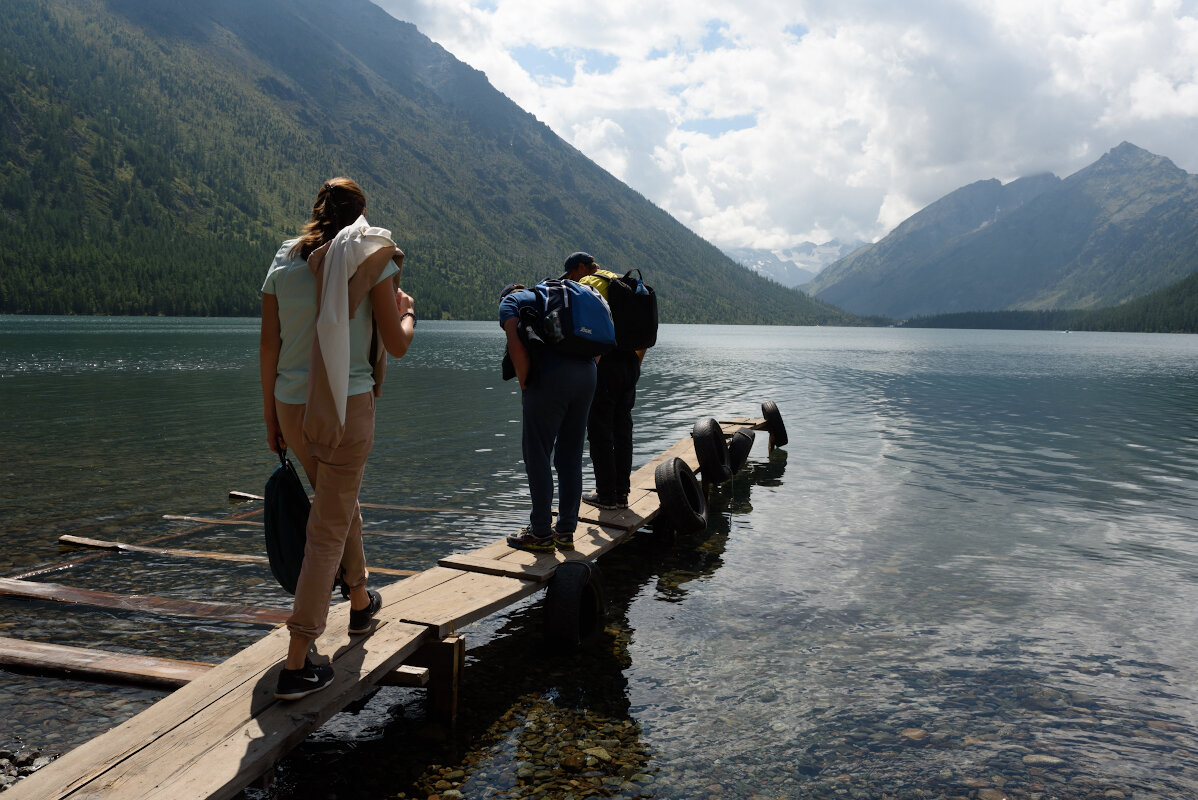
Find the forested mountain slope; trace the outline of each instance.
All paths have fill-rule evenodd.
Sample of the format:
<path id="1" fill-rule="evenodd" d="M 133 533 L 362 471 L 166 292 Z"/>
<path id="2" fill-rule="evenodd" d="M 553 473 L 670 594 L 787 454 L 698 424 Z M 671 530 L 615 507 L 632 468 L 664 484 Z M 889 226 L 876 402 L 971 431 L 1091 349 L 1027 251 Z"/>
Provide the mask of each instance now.
<path id="1" fill-rule="evenodd" d="M 903 327 L 1028 330 L 1081 330 L 1111 332 L 1198 333 L 1198 271 L 1176 284 L 1116 306 L 1090 310 L 1013 311 L 955 313 L 915 318 L 906 322 Z"/>
<path id="2" fill-rule="evenodd" d="M 753 275 L 590 161 L 422 34 L 364 0 L 203 0 L 7 0 L 0 28 L 0 312 L 255 315 L 262 276 L 279 241 L 298 230 L 323 179 L 345 174 L 363 184 L 371 223 L 390 227 L 408 255 L 404 281 L 424 317 L 491 318 L 501 285 L 556 274 L 566 253 L 583 248 L 616 270 L 639 268 L 657 289 L 665 322 L 852 323 L 850 315 Z"/>

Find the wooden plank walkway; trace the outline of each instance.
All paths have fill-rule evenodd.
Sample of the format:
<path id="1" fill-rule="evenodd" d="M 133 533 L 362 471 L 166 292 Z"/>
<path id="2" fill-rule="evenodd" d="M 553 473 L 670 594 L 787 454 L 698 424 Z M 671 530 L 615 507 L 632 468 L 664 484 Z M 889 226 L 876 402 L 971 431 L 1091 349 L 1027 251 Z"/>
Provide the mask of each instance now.
<path id="1" fill-rule="evenodd" d="M 119 726 L 72 751 L 12 787 L 6 795 L 13 800 L 100 800 L 177 800 L 232 797 L 330 717 L 427 646 L 543 588 L 559 564 L 567 560 L 591 560 L 607 552 L 660 513 L 654 483 L 655 466 L 669 458 L 680 457 L 693 469 L 699 466 L 689 436 L 633 473 L 629 508 L 617 512 L 588 509 L 576 534 L 574 552 L 537 555 L 511 549 L 501 540 L 472 551 L 446 557 L 435 567 L 379 589 L 384 602 L 371 636 L 351 637 L 347 634 L 349 603 L 338 603 L 329 610 L 328 629 L 315 648 L 334 665 L 337 674 L 330 688 L 292 703 L 274 700 L 273 691 L 289 636 L 284 625 L 274 629 L 260 641 L 199 676 L 180 689 Z M 743 427 L 762 428 L 762 419 L 743 418 L 721 422 L 726 436 Z"/>

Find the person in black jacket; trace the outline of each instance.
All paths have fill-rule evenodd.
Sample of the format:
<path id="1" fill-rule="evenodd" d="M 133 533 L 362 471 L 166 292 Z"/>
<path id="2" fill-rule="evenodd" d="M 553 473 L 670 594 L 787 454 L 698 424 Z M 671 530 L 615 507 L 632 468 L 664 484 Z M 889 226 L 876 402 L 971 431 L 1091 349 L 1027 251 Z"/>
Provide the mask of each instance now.
<path id="1" fill-rule="evenodd" d="M 596 386 L 589 413 L 587 428 L 590 455 L 595 475 L 596 489 L 583 495 L 581 501 L 600 509 L 615 510 L 628 508 L 633 451 L 633 427 L 632 410 L 635 404 L 637 383 L 641 372 L 640 365 L 644 352 L 617 348 L 604 354 L 598 361 Z M 576 251 L 565 260 L 565 278 L 591 286 L 607 297 L 607 281 L 595 273 L 600 273 L 607 278 L 618 278 L 616 274 L 602 270 L 590 254 Z"/>

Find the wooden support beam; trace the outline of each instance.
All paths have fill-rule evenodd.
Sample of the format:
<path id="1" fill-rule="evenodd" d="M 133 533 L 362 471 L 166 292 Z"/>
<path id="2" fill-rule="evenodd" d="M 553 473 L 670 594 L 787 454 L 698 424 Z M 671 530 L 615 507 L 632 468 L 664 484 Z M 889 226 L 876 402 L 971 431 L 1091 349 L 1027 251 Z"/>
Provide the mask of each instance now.
<path id="1" fill-rule="evenodd" d="M 379 680 L 378 685 L 418 688 L 428 686 L 430 681 L 430 670 L 426 667 L 403 664 Z"/>
<path id="2" fill-rule="evenodd" d="M 215 551 L 180 549 L 155 548 L 113 541 L 92 539 L 70 535 L 61 535 L 58 540 L 60 544 L 100 549 L 186 558 L 201 558 L 248 563 L 268 563 L 268 557 L 249 554 L 234 554 Z M 410 570 L 394 569 L 370 566 L 368 571 L 372 574 L 377 574 L 407 577 L 418 574 L 419 570 Z"/>
<path id="3" fill-rule="evenodd" d="M 6 595 L 61 602 L 177 616 L 206 618 L 266 625 L 276 625 L 285 621 L 292 614 L 290 609 L 245 606 L 139 595 L 129 595 L 89 590 L 52 583 L 34 582 L 0 577 L 0 595 Z"/>
<path id="4" fill-rule="evenodd" d="M 451 728 L 456 725 L 461 675 L 464 669 L 465 653 L 465 636 L 452 635 L 443 639 L 428 641 L 407 659 L 407 664 L 429 668 L 428 700 L 433 719 Z"/>

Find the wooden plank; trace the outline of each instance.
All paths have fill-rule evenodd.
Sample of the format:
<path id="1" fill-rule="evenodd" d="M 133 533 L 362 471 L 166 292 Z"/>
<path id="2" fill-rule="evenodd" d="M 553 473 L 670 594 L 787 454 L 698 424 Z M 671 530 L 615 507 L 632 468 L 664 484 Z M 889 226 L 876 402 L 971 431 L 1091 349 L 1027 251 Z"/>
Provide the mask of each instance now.
<path id="1" fill-rule="evenodd" d="M 396 585 L 401 589 L 408 587 L 412 592 L 403 604 L 402 617 L 404 621 L 433 626 L 441 638 L 543 588 L 543 581 L 471 571 L 461 571 L 448 567 L 439 566 Z M 568 555 L 571 560 L 593 559 L 610 550 L 629 535 L 628 531 L 589 524 L 580 526 L 575 533 L 575 550 Z M 535 554 L 510 548 L 503 539 L 472 551 L 470 555 L 484 559 L 488 558 L 516 567 L 541 564 L 558 564 L 558 554 Z M 426 584 L 435 581 L 438 588 L 434 591 Z"/>
<path id="2" fill-rule="evenodd" d="M 630 504 L 628 511 L 642 520 L 641 527 L 648 525 L 656 519 L 661 513 L 660 499 L 656 491 L 646 491 L 640 497 Z"/>
<path id="3" fill-rule="evenodd" d="M 224 800 L 239 795 L 242 789 L 336 713 L 361 695 L 362 691 L 415 652 L 428 635 L 425 627 L 391 623 L 335 659 L 336 678 L 330 687 L 317 694 L 291 703 L 273 702 L 250 720 L 245 716 L 242 703 L 225 703 L 220 717 L 203 724 L 188 725 L 189 731 L 180 733 L 179 739 L 194 746 L 178 754 L 167 743 L 155 742 L 140 760 L 156 769 L 156 775 L 135 765 L 123 766 L 122 775 L 107 783 L 118 790 L 113 796 L 125 800 L 177 800 L 191 797 Z M 267 692 L 273 691 L 275 676 L 274 670 L 262 678 Z M 223 734 L 215 746 L 210 745 L 214 733 Z M 171 763 L 160 767 L 162 757 L 171 757 Z"/>
<path id="4" fill-rule="evenodd" d="M 208 618 L 255 624 L 276 625 L 286 620 L 292 614 L 290 609 L 245 606 L 139 595 L 129 595 L 89 590 L 52 583 L 34 582 L 0 577 L 0 595 L 6 595 L 68 603 L 177 616 Z"/>
<path id="5" fill-rule="evenodd" d="M 263 527 L 265 522 L 257 521 L 245 521 L 234 518 L 225 519 L 219 518 L 209 518 L 187 515 L 163 514 L 162 519 L 178 521 L 186 521 L 200 523 L 206 526 L 219 525 L 233 525 L 249 527 Z"/>
<path id="6" fill-rule="evenodd" d="M 493 575 L 499 575 L 543 582 L 548 580 L 560 564 L 570 560 L 592 560 L 611 550 L 631 533 L 630 529 L 614 528 L 593 524 L 582 524 L 575 533 L 574 550 L 549 553 L 533 553 L 509 547 L 503 539 L 466 553 L 453 554 L 437 561 L 440 566 Z"/>
<path id="7" fill-rule="evenodd" d="M 264 522 L 227 520 L 216 518 L 207 518 L 188 515 L 163 514 L 162 519 L 196 522 L 208 525 L 230 525 L 240 527 L 264 527 Z M 413 539 L 418 537 L 423 541 L 441 541 L 453 543 L 461 542 L 461 538 L 434 536 L 404 532 L 385 531 L 364 527 L 362 531 L 364 535 Z"/>
<path id="8" fill-rule="evenodd" d="M 22 580 L 56 572 L 90 561 L 106 557 L 108 553 L 102 552 L 89 554 L 76 559 L 45 566 L 7 577 Z M 152 544 L 184 536 L 205 529 L 209 525 L 200 525 L 149 539 L 143 544 Z M 263 508 L 258 508 L 230 517 L 229 520 L 237 520 L 259 515 L 263 513 Z"/>
<path id="9" fill-rule="evenodd" d="M 331 655 L 337 676 L 330 688 L 291 704 L 274 700 L 273 691 L 290 633 L 280 626 L 255 643 L 121 725 L 71 751 L 9 790 L 11 800 L 61 798 L 142 798 L 231 797 L 370 684 L 395 670 L 428 636 L 428 628 L 402 624 L 384 610 L 371 637 L 351 637 L 347 634 L 349 603 L 338 603 L 330 609 L 327 632 L 317 642 L 318 652 Z M 380 588 L 385 608 L 404 595 L 403 581 Z"/>
<path id="10" fill-rule="evenodd" d="M 438 638 L 444 638 L 465 626 L 536 592 L 543 585 L 535 581 L 467 572 L 438 566 L 406 580 L 393 585 L 398 606 L 394 612 L 402 621 L 430 626 Z"/>
<path id="11" fill-rule="evenodd" d="M 141 553 L 171 557 L 189 557 L 249 563 L 268 563 L 268 557 L 249 554 L 236 554 L 213 551 L 182 549 L 154 548 L 114 541 L 92 539 L 70 535 L 61 535 L 58 541 L 62 544 L 101 549 Z M 419 570 L 404 570 L 370 566 L 368 571 L 372 574 L 378 574 L 398 576 L 410 576 L 418 574 Z"/>
<path id="12" fill-rule="evenodd" d="M 268 560 L 265 556 L 182 549 L 174 549 L 147 547 L 120 542 L 68 535 L 62 535 L 57 539 L 60 545 L 84 547 L 88 548 L 178 557 L 195 557 L 244 563 L 262 563 Z"/>
<path id="13" fill-rule="evenodd" d="M 507 562 L 465 554 L 454 554 L 437 560 L 440 566 L 492 575 L 504 576 L 541 582 L 545 581 L 552 575 L 560 561 L 551 560 L 547 557 L 531 565 Z"/>
<path id="14" fill-rule="evenodd" d="M 39 674 L 61 674 L 67 678 L 93 680 L 108 683 L 120 683 L 162 689 L 178 689 L 217 666 L 210 663 L 122 653 L 93 649 L 0 637 L 0 665 L 14 669 Z M 380 685 L 412 687 L 426 686 L 429 680 L 428 668 L 402 665 L 379 681 Z"/>
<path id="15" fill-rule="evenodd" d="M 359 507 L 373 509 L 424 512 L 463 514 L 505 514 L 514 513 L 513 511 L 490 509 L 456 509 L 436 507 L 419 507 L 413 506 L 381 504 L 365 502 L 359 502 Z M 255 494 L 234 490 L 229 490 L 229 498 L 233 500 L 246 500 L 263 501 L 265 497 Z"/>
<path id="16" fill-rule="evenodd" d="M 43 674 L 48 672 L 65 673 L 67 677 L 93 679 L 109 682 L 128 683 L 159 688 L 177 688 L 204 674 L 214 666 L 207 663 L 128 654 L 0 637 L 0 665 Z"/>
<path id="17" fill-rule="evenodd" d="M 652 496 L 656 505 L 656 492 L 640 487 L 632 487 L 629 494 L 629 507 L 621 510 L 603 510 L 584 504 L 580 508 L 580 521 L 590 522 L 609 527 L 614 527 L 632 531 L 640 528 L 650 520 L 637 510 L 647 508 L 642 502 L 646 496 Z"/>
<path id="18" fill-rule="evenodd" d="M 431 678 L 429 668 L 421 666 L 402 664 L 391 672 L 386 674 L 378 681 L 378 685 L 417 688 L 427 686 Z"/>
<path id="19" fill-rule="evenodd" d="M 11 788 L 6 799 L 25 798 L 40 800 L 64 798 L 102 775 L 113 766 L 133 756 L 149 741 L 167 736 L 186 718 L 198 713 L 227 694 L 236 691 L 249 681 L 259 679 L 264 652 L 269 651 L 277 661 L 286 650 L 289 634 L 286 629 L 280 627 L 208 672 L 115 728 L 79 746 Z"/>

